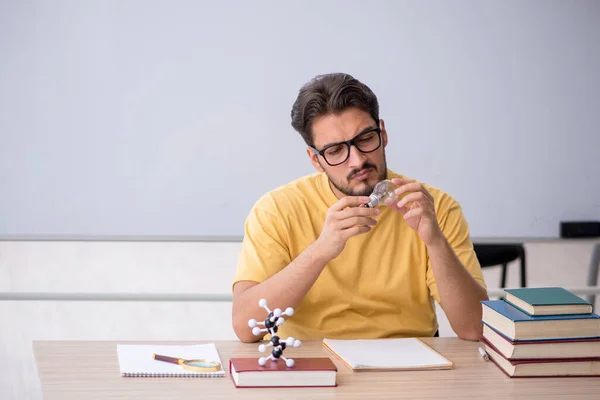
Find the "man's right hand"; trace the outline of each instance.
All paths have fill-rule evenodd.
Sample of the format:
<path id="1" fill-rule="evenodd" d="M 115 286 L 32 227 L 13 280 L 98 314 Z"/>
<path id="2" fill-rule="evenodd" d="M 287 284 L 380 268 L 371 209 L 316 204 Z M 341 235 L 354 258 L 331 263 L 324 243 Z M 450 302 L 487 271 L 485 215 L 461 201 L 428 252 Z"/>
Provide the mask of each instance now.
<path id="1" fill-rule="evenodd" d="M 369 197 L 359 196 L 348 196 L 339 200 L 332 206 L 328 210 L 323 229 L 319 237 L 314 244 L 319 256 L 328 262 L 338 256 L 343 250 L 347 241 L 351 237 L 356 236 L 370 231 L 371 227 L 378 222 L 371 217 L 378 215 L 380 211 L 376 208 L 360 207 L 370 201 Z"/>

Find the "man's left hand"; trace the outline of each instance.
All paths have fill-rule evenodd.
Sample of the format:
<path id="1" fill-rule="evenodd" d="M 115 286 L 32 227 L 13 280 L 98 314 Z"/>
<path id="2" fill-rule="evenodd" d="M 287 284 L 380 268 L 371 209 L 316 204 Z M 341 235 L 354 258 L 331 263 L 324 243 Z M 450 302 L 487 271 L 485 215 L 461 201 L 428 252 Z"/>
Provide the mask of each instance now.
<path id="1" fill-rule="evenodd" d="M 409 226 L 416 231 L 425 244 L 429 245 L 444 237 L 437 220 L 434 204 L 434 200 L 431 194 L 427 191 L 423 185 L 412 180 L 395 178 L 391 181 L 399 186 L 395 191 L 400 200 L 398 202 L 389 200 L 386 203 L 387 206 L 401 213 Z"/>

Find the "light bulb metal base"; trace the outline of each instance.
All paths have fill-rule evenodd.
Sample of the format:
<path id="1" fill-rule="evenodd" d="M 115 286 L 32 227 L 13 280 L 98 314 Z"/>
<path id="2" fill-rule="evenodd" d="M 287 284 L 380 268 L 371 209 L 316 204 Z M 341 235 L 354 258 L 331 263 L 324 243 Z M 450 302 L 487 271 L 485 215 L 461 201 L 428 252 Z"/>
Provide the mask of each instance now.
<path id="1" fill-rule="evenodd" d="M 380 204 L 380 200 L 377 195 L 372 194 L 369 196 L 370 200 L 366 205 L 365 203 L 365 207 L 372 208 L 373 208 L 379 205 Z"/>

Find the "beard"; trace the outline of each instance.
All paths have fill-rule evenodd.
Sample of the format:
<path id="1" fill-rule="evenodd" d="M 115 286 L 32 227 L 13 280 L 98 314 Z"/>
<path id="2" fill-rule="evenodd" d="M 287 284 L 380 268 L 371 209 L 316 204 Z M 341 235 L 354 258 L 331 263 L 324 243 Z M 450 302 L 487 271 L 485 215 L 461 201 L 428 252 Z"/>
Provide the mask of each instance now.
<path id="1" fill-rule="evenodd" d="M 366 162 L 359 168 L 352 170 L 347 176 L 345 182 L 336 181 L 327 173 L 329 180 L 336 189 L 348 196 L 368 196 L 372 193 L 374 188 L 377 183 L 387 178 L 387 163 L 384 155 L 383 165 L 379 168 L 373 164 Z M 370 185 L 366 180 L 358 186 L 360 187 L 353 188 L 349 186 L 352 176 L 365 168 L 371 168 L 378 174 L 376 181 Z"/>

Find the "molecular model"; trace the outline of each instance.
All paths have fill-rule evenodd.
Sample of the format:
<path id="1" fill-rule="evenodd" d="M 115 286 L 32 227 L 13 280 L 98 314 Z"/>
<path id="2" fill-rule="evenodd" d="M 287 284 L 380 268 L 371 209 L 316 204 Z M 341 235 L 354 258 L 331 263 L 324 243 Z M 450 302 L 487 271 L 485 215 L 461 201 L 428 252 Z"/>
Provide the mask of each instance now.
<path id="1" fill-rule="evenodd" d="M 257 348 L 261 352 L 265 352 L 269 346 L 274 346 L 269 358 L 275 362 L 281 357 L 286 363 L 287 367 L 294 367 L 294 359 L 284 357 L 283 353 L 287 346 L 292 346 L 297 348 L 301 346 L 301 341 L 290 337 L 283 341 L 276 335 L 278 329 L 285 321 L 283 315 L 292 316 L 294 312 L 293 308 L 289 307 L 283 312 L 278 308 L 272 311 L 268 308 L 266 299 L 259 299 L 259 306 L 263 307 L 268 313 L 267 318 L 262 322 L 258 322 L 254 319 L 250 319 L 248 322 L 249 327 L 253 328 L 252 333 L 257 336 L 264 332 L 271 334 L 271 338 L 268 344 L 262 344 Z M 259 365 L 264 366 L 268 358 L 262 357 L 258 359 Z M 261 326 L 265 326 L 261 330 Z"/>

